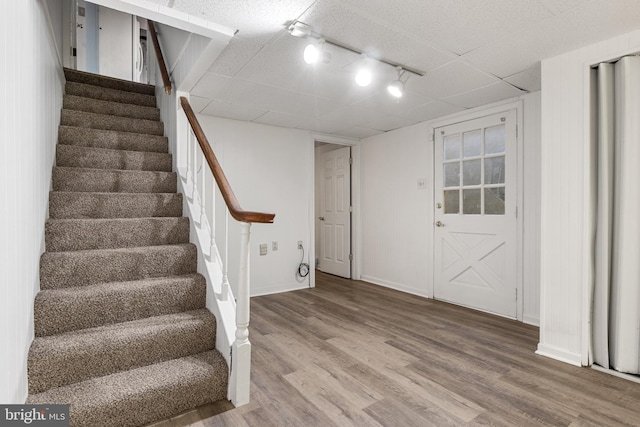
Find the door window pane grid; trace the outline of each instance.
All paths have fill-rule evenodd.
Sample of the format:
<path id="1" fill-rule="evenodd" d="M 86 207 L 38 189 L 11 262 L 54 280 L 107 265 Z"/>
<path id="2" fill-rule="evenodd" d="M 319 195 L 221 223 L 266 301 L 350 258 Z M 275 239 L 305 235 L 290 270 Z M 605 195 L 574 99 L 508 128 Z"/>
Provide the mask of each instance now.
<path id="1" fill-rule="evenodd" d="M 444 214 L 489 215 L 504 215 L 505 193 L 505 125 L 499 125 L 465 132 L 461 134 L 448 135 L 443 138 L 443 172 Z"/>

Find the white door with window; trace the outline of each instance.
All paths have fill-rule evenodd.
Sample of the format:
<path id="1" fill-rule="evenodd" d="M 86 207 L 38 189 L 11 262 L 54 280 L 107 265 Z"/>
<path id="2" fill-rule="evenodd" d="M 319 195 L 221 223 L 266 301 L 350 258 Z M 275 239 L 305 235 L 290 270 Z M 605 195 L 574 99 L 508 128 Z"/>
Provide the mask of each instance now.
<path id="1" fill-rule="evenodd" d="M 435 169 L 434 298 L 481 310 L 515 318 L 517 305 L 516 194 L 517 187 L 516 122 L 516 111 L 507 112 L 435 129 Z"/>
<path id="2" fill-rule="evenodd" d="M 350 147 L 339 148 L 322 154 L 321 183 L 320 236 L 320 270 L 324 272 L 347 278 L 351 278 L 350 245 L 351 230 L 350 195 L 351 182 L 350 177 Z"/>

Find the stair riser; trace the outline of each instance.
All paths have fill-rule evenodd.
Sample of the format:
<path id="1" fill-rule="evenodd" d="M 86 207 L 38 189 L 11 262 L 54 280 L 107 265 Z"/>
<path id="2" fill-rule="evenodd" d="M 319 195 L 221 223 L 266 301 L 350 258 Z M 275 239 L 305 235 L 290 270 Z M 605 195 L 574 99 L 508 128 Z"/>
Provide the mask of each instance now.
<path id="1" fill-rule="evenodd" d="M 212 350 L 215 345 L 216 322 L 212 314 L 203 317 L 199 311 L 197 315 L 189 313 L 178 313 L 171 324 L 161 317 L 82 331 L 82 334 L 69 334 L 62 336 L 38 338 L 33 342 L 29 352 L 28 372 L 30 393 L 38 393 L 48 389 L 78 382 L 94 377 L 99 377 L 134 368 Z"/>
<path id="2" fill-rule="evenodd" d="M 98 148 L 135 151 L 167 153 L 168 149 L 168 141 L 166 137 L 154 135 L 149 135 L 85 128 L 64 126 L 60 126 L 58 135 L 59 145 L 65 145 L 82 146 Z"/>
<path id="3" fill-rule="evenodd" d="M 149 279 L 135 282 L 120 282 L 57 290 L 46 290 L 38 293 L 35 300 L 34 311 L 35 336 L 39 337 L 123 322 L 204 308 L 205 303 L 206 283 L 201 275 L 191 275 L 186 277 Z"/>
<path id="4" fill-rule="evenodd" d="M 140 171 L 124 171 L 55 167 L 53 173 L 53 191 L 89 192 L 112 192 L 135 193 L 175 193 L 177 189 L 177 175 L 173 173 Z"/>
<path id="5" fill-rule="evenodd" d="M 159 135 L 160 136 L 164 135 L 164 128 L 162 122 L 113 116 L 86 112 L 63 109 L 61 113 L 61 125 L 68 126 L 74 126 L 88 128 L 129 132 L 141 134 Z"/>
<path id="6" fill-rule="evenodd" d="M 46 252 L 42 255 L 40 263 L 40 289 L 45 290 L 84 286 L 108 282 L 115 282 L 139 280 L 149 278 L 196 273 L 197 264 L 197 254 L 196 247 L 190 243 L 183 245 L 147 247 L 75 252 Z"/>
<path id="7" fill-rule="evenodd" d="M 155 87 L 150 85 L 126 81 L 121 80 L 104 76 L 100 76 L 93 74 L 75 70 L 65 69 L 64 73 L 67 81 L 70 81 L 98 86 L 106 88 L 119 90 L 137 93 L 141 93 L 147 95 L 155 96 Z"/>
<path id="8" fill-rule="evenodd" d="M 189 220 L 185 218 L 144 218 L 142 219 L 127 219 L 59 220 L 51 219 L 46 222 L 45 233 L 46 250 L 51 252 L 132 247 L 187 243 L 189 239 Z"/>
<path id="9" fill-rule="evenodd" d="M 115 102 L 138 105 L 149 107 L 156 107 L 156 101 L 155 96 L 106 88 L 98 86 L 75 82 L 67 82 L 65 86 L 65 94 L 107 101 Z"/>
<path id="10" fill-rule="evenodd" d="M 107 377 L 97 378 L 27 397 L 27 404 L 40 404 L 71 403 L 70 416 L 73 427 L 130 427 L 147 425 L 153 422 L 167 419 L 187 410 L 226 398 L 228 367 L 217 351 L 196 355 L 148 366 L 131 371 L 118 373 Z"/>
<path id="11" fill-rule="evenodd" d="M 165 153 L 155 153 L 101 149 L 88 147 L 82 147 L 66 145 L 58 145 L 56 155 L 56 165 L 64 167 L 70 167 L 103 169 L 134 170 L 171 172 L 172 168 L 172 155 Z"/>
<path id="12" fill-rule="evenodd" d="M 49 199 L 49 217 L 55 219 L 118 218 L 154 217 L 182 217 L 182 194 L 167 194 L 163 193 L 155 194 L 100 193 L 72 192 L 51 192 Z"/>

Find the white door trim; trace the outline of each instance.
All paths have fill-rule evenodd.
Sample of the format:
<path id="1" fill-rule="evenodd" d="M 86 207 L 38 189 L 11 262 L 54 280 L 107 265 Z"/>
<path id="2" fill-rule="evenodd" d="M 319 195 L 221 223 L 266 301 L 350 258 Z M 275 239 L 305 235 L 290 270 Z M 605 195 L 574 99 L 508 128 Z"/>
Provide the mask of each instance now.
<path id="1" fill-rule="evenodd" d="M 518 296 L 516 307 L 516 319 L 522 322 L 524 305 L 523 278 L 523 264 L 524 242 L 523 217 L 524 211 L 523 200 L 524 185 L 523 128 L 523 100 L 516 100 L 508 102 L 494 104 L 484 107 L 480 107 L 469 112 L 457 113 L 429 122 L 428 127 L 428 135 L 430 147 L 429 153 L 431 157 L 428 167 L 432 170 L 432 184 L 429 190 L 429 200 L 435 201 L 435 177 L 434 173 L 435 165 L 435 156 L 434 131 L 438 128 L 486 116 L 501 113 L 515 109 L 517 130 L 516 135 L 517 182 L 517 195 L 516 206 L 518 213 L 516 220 L 516 243 L 517 253 L 516 258 L 517 262 L 516 285 Z M 435 237 L 434 228 L 434 210 L 430 208 L 428 220 L 432 226 L 427 228 L 427 242 L 434 242 Z M 429 244 L 427 263 L 429 271 L 434 272 L 434 244 Z M 434 295 L 434 278 L 432 274 L 427 285 L 427 293 L 432 299 Z"/>
<path id="2" fill-rule="evenodd" d="M 351 266 L 351 274 L 352 280 L 360 280 L 361 276 L 361 216 L 360 193 L 360 163 L 361 159 L 360 150 L 360 140 L 356 139 L 337 137 L 333 135 L 314 134 L 310 134 L 311 155 L 309 161 L 309 166 L 311 171 L 315 171 L 315 142 L 323 142 L 338 145 L 351 146 L 351 155 L 353 160 L 351 168 L 352 177 L 351 182 L 351 195 L 353 208 L 351 230 L 351 240 L 353 259 Z M 315 179 L 311 179 L 310 184 L 309 216 L 310 232 L 310 239 L 308 261 L 310 265 L 310 278 L 309 287 L 315 287 L 315 257 L 316 259 L 315 246 L 316 242 L 315 235 Z"/>

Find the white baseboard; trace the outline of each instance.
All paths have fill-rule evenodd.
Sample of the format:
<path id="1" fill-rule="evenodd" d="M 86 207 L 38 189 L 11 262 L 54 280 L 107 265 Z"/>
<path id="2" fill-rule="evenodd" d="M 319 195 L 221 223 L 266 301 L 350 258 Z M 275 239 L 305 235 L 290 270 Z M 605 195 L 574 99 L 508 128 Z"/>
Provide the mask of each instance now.
<path id="1" fill-rule="evenodd" d="M 427 298 L 433 298 L 427 294 L 427 292 L 422 291 L 403 284 L 365 275 L 361 275 L 360 280 L 363 281 L 400 291 L 414 295 Z"/>
<path id="2" fill-rule="evenodd" d="M 562 362 L 581 367 L 582 366 L 581 359 L 581 354 L 577 353 L 573 353 L 557 347 L 540 343 L 535 353 L 539 355 L 551 358 Z"/>
<path id="3" fill-rule="evenodd" d="M 539 317 L 528 316 L 524 315 L 522 321 L 523 323 L 539 327 L 540 325 L 540 321 Z"/>
<path id="4" fill-rule="evenodd" d="M 289 284 L 285 284 L 281 285 L 278 285 L 266 287 L 254 290 L 251 290 L 251 297 L 254 297 L 294 291 L 306 289 L 310 289 L 309 288 L 308 284 L 297 284 L 293 285 Z"/>

